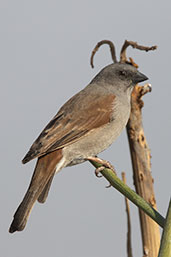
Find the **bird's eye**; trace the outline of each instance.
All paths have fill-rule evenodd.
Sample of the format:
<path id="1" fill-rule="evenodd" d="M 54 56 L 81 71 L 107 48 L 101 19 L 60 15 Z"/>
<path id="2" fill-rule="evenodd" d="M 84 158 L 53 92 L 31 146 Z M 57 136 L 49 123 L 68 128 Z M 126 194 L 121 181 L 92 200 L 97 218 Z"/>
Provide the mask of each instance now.
<path id="1" fill-rule="evenodd" d="M 126 76 L 126 72 L 127 71 L 123 70 L 121 71 L 120 72 L 121 77 L 122 76 Z"/>

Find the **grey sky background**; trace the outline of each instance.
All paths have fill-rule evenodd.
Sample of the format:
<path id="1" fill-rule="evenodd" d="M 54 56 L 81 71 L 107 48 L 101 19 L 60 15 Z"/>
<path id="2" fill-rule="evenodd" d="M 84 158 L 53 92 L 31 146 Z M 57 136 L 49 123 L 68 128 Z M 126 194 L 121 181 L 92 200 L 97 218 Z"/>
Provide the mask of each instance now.
<path id="1" fill-rule="evenodd" d="M 112 62 L 108 46 L 103 46 L 95 56 L 95 67 L 93 71 L 89 64 L 90 54 L 97 42 L 103 39 L 110 39 L 116 44 L 117 56 L 125 39 L 132 40 L 145 45 L 158 45 L 158 51 L 146 53 L 129 48 L 128 55 L 133 57 L 139 65 L 139 70 L 148 76 L 153 88 L 153 92 L 144 97 L 145 106 L 143 112 L 145 133 L 152 152 L 152 173 L 155 182 L 154 186 L 159 211 L 165 216 L 170 196 L 170 137 L 171 125 L 170 112 L 171 106 L 170 97 L 171 93 L 170 76 L 171 17 L 170 13 L 171 7 L 170 1 L 108 1 L 85 1 L 19 0 L 13 1 L 1 0 L 0 7 L 0 30 L 1 34 L 0 49 L 0 71 L 1 99 L 0 103 L 1 117 L 1 166 L 0 193 L 1 205 L 0 238 L 1 237 L 0 256 L 7 257 L 53 256 L 62 257 L 85 257 L 126 256 L 126 220 L 124 200 L 123 196 L 112 188 L 106 189 L 107 182 L 104 178 L 98 179 L 94 176 L 94 168 L 88 163 L 64 169 L 55 178 L 47 201 L 43 206 L 37 203 L 33 209 L 26 228 L 23 232 L 10 234 L 8 230 L 12 217 L 28 186 L 34 169 L 35 161 L 22 165 L 21 160 L 35 139 L 47 123 L 56 113 L 63 103 L 89 83 L 89 82 L 101 68 Z M 118 176 L 125 170 L 128 183 L 133 189 L 131 165 L 125 130 L 115 143 L 99 156 L 115 164 Z M 131 204 L 133 248 L 134 256 L 142 256 L 138 212 L 136 207 Z"/>

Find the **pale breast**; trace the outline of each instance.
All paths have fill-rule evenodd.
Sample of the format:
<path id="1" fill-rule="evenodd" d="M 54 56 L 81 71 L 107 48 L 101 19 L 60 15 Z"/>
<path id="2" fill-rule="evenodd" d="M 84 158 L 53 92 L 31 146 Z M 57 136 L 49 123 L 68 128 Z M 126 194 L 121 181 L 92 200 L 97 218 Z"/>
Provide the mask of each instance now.
<path id="1" fill-rule="evenodd" d="M 76 142 L 71 144 L 71 145 L 66 146 L 63 150 L 63 156 L 64 154 L 66 160 L 68 160 L 68 166 L 74 165 L 85 161 L 86 158 L 97 155 L 101 152 L 103 151 L 111 145 L 121 133 L 122 131 L 125 127 L 129 118 L 130 112 L 130 104 L 128 100 L 128 98 L 125 102 L 123 98 L 123 102 L 117 100 L 116 104 L 115 104 L 111 119 L 111 122 L 99 128 L 94 129 L 92 130 L 87 134 Z"/>

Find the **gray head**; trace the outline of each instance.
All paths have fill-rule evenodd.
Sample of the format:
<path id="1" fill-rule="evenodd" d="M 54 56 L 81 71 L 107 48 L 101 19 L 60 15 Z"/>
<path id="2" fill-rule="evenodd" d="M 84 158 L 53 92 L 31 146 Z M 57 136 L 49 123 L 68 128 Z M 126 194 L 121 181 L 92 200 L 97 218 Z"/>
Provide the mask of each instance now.
<path id="1" fill-rule="evenodd" d="M 107 66 L 100 71 L 91 82 L 92 83 L 96 83 L 114 85 L 122 85 L 126 87 L 127 88 L 135 86 L 138 83 L 144 81 L 148 79 L 145 75 L 141 73 L 133 66 L 129 64 L 124 63 L 114 63 L 112 64 Z"/>

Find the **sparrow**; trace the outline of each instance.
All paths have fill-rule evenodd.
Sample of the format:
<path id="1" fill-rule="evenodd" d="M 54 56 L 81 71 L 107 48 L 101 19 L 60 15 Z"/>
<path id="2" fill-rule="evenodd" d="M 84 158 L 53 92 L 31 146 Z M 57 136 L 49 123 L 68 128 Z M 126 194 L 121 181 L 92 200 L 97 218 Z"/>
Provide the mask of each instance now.
<path id="1" fill-rule="evenodd" d="M 130 101 L 132 90 L 137 83 L 144 81 L 148 79 L 145 75 L 139 72 L 136 68 L 129 64 L 124 63 L 113 63 L 103 68 L 92 80 L 85 88 L 71 98 L 63 105 L 55 116 L 47 125 L 32 145 L 30 149 L 22 161 L 24 164 L 36 158 L 37 162 L 35 168 L 29 187 L 21 203 L 15 213 L 9 232 L 21 231 L 25 228 L 29 215 L 37 199 L 39 203 L 44 203 L 48 195 L 52 180 L 55 174 L 65 167 L 82 163 L 88 160 L 93 160 L 104 163 L 96 156 L 110 146 L 120 134 L 126 125 L 130 115 Z"/>

